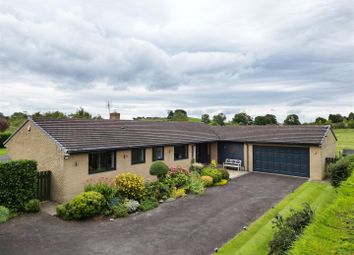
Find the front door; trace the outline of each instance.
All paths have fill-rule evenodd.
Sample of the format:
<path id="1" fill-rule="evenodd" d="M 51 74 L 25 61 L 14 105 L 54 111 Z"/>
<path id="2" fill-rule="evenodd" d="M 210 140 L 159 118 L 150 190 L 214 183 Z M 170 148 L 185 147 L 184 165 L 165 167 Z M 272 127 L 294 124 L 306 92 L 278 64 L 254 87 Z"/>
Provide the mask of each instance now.
<path id="1" fill-rule="evenodd" d="M 196 151 L 196 160 L 198 163 L 209 164 L 210 162 L 210 144 L 208 143 L 200 143 L 202 144 L 197 144 Z"/>

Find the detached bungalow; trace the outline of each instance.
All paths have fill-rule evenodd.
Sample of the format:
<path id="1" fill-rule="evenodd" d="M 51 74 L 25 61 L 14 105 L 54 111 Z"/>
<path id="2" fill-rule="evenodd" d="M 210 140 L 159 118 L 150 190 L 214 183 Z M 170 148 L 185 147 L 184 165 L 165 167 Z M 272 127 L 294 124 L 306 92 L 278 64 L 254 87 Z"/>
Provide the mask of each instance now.
<path id="1" fill-rule="evenodd" d="M 306 177 L 315 180 L 322 180 L 325 175 L 325 158 L 330 157 L 335 157 L 336 149 L 336 137 L 329 126 L 240 126 L 212 127 L 202 123 L 133 121 L 115 120 L 29 119 L 4 143 L 11 159 L 32 159 L 37 161 L 39 170 L 52 170 L 52 199 L 61 202 L 65 201 L 82 192 L 86 181 L 90 179 L 98 179 L 103 176 L 112 179 L 119 173 L 130 171 L 141 175 L 148 179 L 154 179 L 149 173 L 150 164 L 156 160 L 162 160 L 171 166 L 178 166 L 188 167 L 192 159 L 202 163 L 209 163 L 214 160 L 221 164 L 226 158 L 241 159 L 243 170 L 282 174 Z"/>

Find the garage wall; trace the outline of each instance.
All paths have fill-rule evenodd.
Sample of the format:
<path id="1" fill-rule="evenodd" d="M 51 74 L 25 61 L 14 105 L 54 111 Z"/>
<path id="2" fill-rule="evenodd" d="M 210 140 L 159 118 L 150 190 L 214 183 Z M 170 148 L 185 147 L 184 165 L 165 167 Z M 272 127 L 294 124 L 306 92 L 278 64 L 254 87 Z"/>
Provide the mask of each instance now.
<path id="1" fill-rule="evenodd" d="M 325 168 L 325 162 L 326 158 L 334 158 L 336 155 L 336 140 L 332 132 L 330 130 L 327 134 L 324 139 L 321 147 L 311 147 L 310 150 L 310 179 L 315 180 L 322 180 L 326 177 Z"/>

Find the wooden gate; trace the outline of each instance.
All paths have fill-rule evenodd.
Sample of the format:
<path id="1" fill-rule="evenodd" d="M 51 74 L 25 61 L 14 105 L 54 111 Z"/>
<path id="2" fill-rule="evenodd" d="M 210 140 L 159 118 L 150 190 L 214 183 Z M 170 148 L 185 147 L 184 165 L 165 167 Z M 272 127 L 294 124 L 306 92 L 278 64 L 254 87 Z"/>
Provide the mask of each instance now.
<path id="1" fill-rule="evenodd" d="M 37 198 L 41 201 L 43 201 L 50 200 L 51 190 L 51 171 L 41 171 L 37 173 Z"/>

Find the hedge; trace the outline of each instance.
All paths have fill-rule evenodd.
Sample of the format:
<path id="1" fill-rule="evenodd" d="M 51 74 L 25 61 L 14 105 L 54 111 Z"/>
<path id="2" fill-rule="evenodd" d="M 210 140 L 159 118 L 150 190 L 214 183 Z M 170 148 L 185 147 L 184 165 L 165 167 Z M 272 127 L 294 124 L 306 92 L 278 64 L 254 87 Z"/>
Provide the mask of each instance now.
<path id="1" fill-rule="evenodd" d="M 295 242 L 293 247 L 288 254 L 293 255 L 303 255 L 342 254 L 347 254 L 349 255 L 354 254 L 354 238 L 353 229 L 354 221 L 353 217 L 354 213 L 354 175 L 351 175 L 347 180 L 343 182 L 338 189 L 338 196 L 334 203 L 330 205 L 327 209 L 321 212 L 317 212 L 314 222 L 305 229 L 303 236 Z"/>
<path id="2" fill-rule="evenodd" d="M 3 132 L 5 133 L 0 133 L 0 148 L 4 148 L 4 144 L 3 144 L 11 135 L 11 133 L 9 132 Z"/>
<path id="3" fill-rule="evenodd" d="M 16 161 L 11 161 L 4 163 L 0 161 L 0 205 L 1 205 L 13 210 L 24 210 L 25 205 L 29 200 L 34 199 L 36 194 L 37 172 L 37 162 L 30 160 L 18 160 Z"/>

